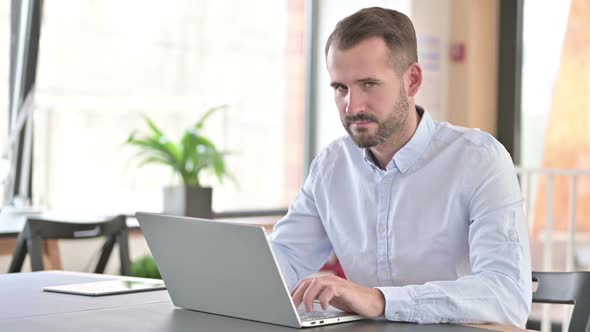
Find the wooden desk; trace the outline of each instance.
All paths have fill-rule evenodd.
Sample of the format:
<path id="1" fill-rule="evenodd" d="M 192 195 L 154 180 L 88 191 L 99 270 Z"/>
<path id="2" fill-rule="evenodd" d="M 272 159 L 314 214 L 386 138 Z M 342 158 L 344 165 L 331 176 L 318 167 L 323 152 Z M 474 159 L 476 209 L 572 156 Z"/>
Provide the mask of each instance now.
<path id="1" fill-rule="evenodd" d="M 171 302 L 167 291 L 158 291 L 98 297 L 93 297 L 43 292 L 40 288 L 48 286 L 116 279 L 121 277 L 114 276 L 56 271 L 33 272 L 0 275 L 0 331 L 35 331 L 40 330 L 52 332 L 83 331 L 174 331 L 224 331 L 291 332 L 297 329 L 176 308 Z M 366 332 L 370 331 L 415 332 L 419 331 L 434 332 L 448 332 L 453 331 L 474 332 L 494 330 L 499 331 L 521 332 L 526 330 L 497 326 L 466 326 L 445 324 L 439 325 L 423 325 L 389 322 L 381 320 L 366 320 L 354 322 L 306 329 L 301 331 Z"/>

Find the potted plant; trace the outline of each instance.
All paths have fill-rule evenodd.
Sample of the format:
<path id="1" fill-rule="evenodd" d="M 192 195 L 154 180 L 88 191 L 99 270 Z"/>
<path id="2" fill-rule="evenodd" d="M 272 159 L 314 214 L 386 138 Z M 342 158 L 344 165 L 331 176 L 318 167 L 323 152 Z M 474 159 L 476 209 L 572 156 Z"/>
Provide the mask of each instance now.
<path id="1" fill-rule="evenodd" d="M 221 183 L 224 177 L 228 175 L 224 159 L 225 153 L 218 150 L 213 142 L 202 134 L 205 121 L 214 113 L 227 107 L 223 105 L 208 109 L 194 125 L 186 129 L 179 142 L 175 143 L 164 134 L 149 117 L 144 115 L 146 123 L 150 129 L 150 135 L 140 135 L 135 131 L 131 133 L 126 143 L 139 148 L 138 157 L 142 158 L 139 165 L 152 164 L 158 164 L 168 166 L 180 178 L 182 186 L 164 186 L 164 213 L 175 215 L 180 215 L 205 218 L 212 218 L 212 188 L 201 186 L 200 177 L 203 171 L 211 171 Z"/>
<path id="2" fill-rule="evenodd" d="M 131 275 L 135 277 L 161 279 L 161 275 L 155 261 L 151 255 L 145 255 L 132 262 L 131 267 Z"/>

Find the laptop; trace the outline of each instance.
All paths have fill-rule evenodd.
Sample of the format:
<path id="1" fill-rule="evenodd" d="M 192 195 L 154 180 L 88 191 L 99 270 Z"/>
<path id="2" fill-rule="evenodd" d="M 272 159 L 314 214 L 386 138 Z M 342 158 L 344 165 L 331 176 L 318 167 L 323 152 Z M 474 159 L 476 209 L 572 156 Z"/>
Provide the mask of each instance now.
<path id="1" fill-rule="evenodd" d="M 323 312 L 317 302 L 313 305 L 319 309 L 308 313 L 295 307 L 264 230 L 262 226 L 233 223 L 222 221 L 137 212 L 136 216 L 174 305 L 186 309 L 299 328 L 347 322 L 363 319 L 362 316 L 341 311 L 332 306 Z"/>

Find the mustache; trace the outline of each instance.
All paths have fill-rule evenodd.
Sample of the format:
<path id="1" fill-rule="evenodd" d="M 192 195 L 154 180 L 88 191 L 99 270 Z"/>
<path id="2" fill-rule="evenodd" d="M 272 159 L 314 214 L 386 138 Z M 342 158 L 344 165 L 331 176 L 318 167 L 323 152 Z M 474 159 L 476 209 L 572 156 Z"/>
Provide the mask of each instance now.
<path id="1" fill-rule="evenodd" d="M 352 115 L 348 115 L 344 117 L 344 124 L 349 127 L 352 123 L 357 122 L 378 122 L 378 119 L 372 115 L 364 113 L 357 113 L 359 114 Z"/>

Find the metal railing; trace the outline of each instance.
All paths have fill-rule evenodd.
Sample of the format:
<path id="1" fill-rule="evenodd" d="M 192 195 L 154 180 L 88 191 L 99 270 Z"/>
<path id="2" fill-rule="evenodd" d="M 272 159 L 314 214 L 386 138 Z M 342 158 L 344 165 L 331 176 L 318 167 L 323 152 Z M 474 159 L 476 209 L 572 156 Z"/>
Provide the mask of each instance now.
<path id="1" fill-rule="evenodd" d="M 575 266 L 576 252 L 575 254 L 576 238 L 576 217 L 578 182 L 581 177 L 590 176 L 590 170 L 574 169 L 527 168 L 523 167 L 516 167 L 515 170 L 519 177 L 521 189 L 524 196 L 525 202 L 526 216 L 530 234 L 535 227 L 535 205 L 533 201 L 536 197 L 533 190 L 535 186 L 534 181 L 545 177 L 546 183 L 546 191 L 545 222 L 543 234 L 543 245 L 542 268 L 545 271 L 553 271 L 553 260 L 554 208 L 554 198 L 555 178 L 558 176 L 564 176 L 569 178 L 569 193 L 568 222 L 566 235 L 565 260 L 565 271 L 573 271 Z M 541 330 L 545 332 L 551 331 L 551 305 L 545 303 L 542 308 Z M 571 306 L 567 306 L 563 308 L 562 320 L 562 331 L 567 331 L 571 314 Z"/>

